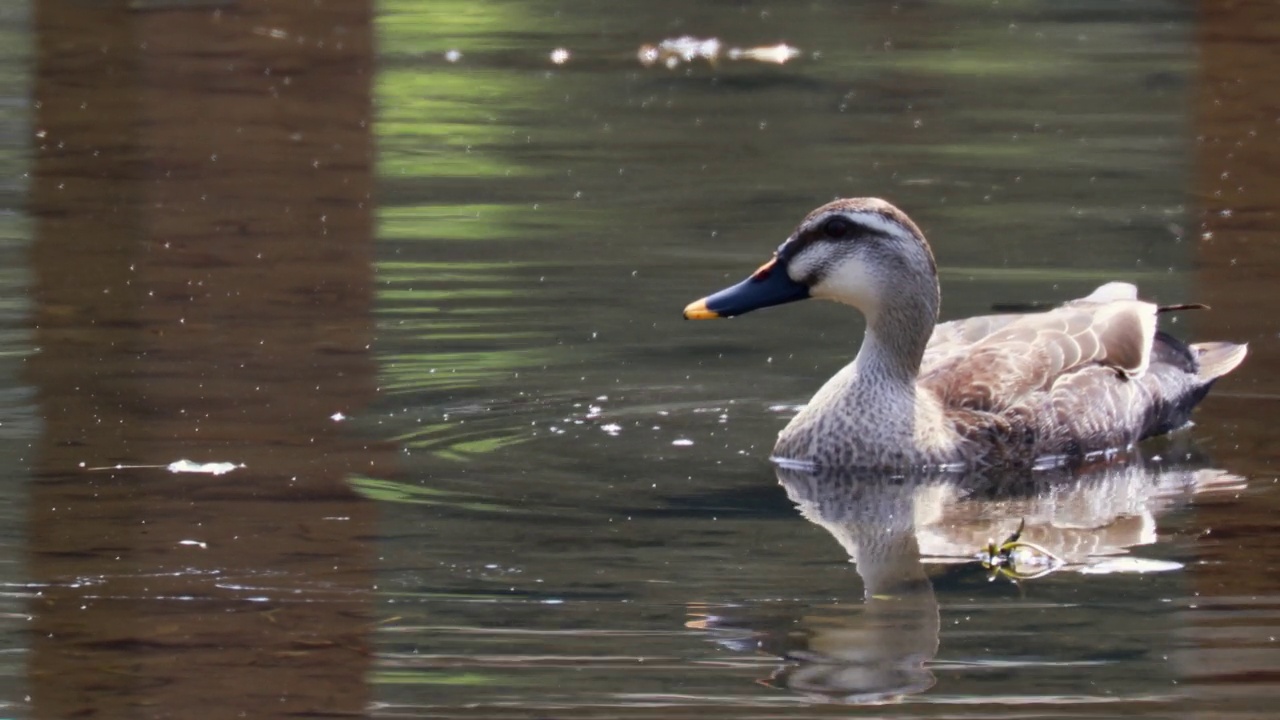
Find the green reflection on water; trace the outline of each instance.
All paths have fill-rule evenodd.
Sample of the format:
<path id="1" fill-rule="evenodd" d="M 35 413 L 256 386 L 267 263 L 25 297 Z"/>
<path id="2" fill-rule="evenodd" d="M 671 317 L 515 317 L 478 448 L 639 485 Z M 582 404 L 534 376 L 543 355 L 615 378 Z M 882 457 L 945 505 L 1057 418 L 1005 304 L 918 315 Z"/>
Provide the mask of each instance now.
<path id="1" fill-rule="evenodd" d="M 470 499 L 471 495 L 415 485 L 411 485 L 363 476 L 354 476 L 348 480 L 351 487 L 358 493 L 370 499 L 388 502 L 449 507 L 473 511 L 510 513 L 519 511 L 511 508 Z"/>
<path id="2" fill-rule="evenodd" d="M 9 246 L 12 241 L 25 239 L 28 235 L 28 223 L 23 215 L 9 209 L 21 207 L 26 190 L 26 165 L 31 150 L 30 107 L 28 100 L 30 95 L 28 75 L 31 39 L 22 7 L 0 11 L 0 245 Z"/>
<path id="3" fill-rule="evenodd" d="M 388 68 L 379 72 L 375 90 L 379 109 L 378 134 L 381 141 L 395 143 L 379 157 L 379 172 L 385 176 L 438 177 L 506 177 L 531 174 L 532 170 L 488 151 L 489 147 L 504 141 L 515 131 L 512 126 L 501 124 L 495 113 L 496 98 L 501 98 L 504 107 L 528 89 L 526 85 L 490 72 L 455 73 L 448 67 L 433 72 L 422 68 Z"/>
<path id="4" fill-rule="evenodd" d="M 424 278 L 430 278 L 435 281 L 488 282 L 502 282 L 508 279 L 508 273 L 499 271 L 509 271 L 518 265 L 511 262 L 499 262 L 495 263 L 456 261 L 443 262 L 435 261 L 384 261 L 379 264 L 379 277 L 388 282 L 401 282 Z"/>
<path id="5" fill-rule="evenodd" d="M 395 393 L 482 388 L 523 368 L 549 363 L 550 349 L 529 346 L 549 345 L 545 333 L 521 328 L 520 277 L 529 264 L 518 262 L 477 262 L 462 258 L 458 245 L 530 239 L 529 206 L 473 199 L 504 180 L 535 175 L 535 169 L 502 152 L 521 125 L 514 113 L 536 109 L 540 90 L 517 73 L 485 67 L 473 58 L 502 49 L 509 28 L 529 25 L 521 4 L 389 0 L 379 6 L 378 28 L 382 62 L 375 85 L 379 177 L 421 189 L 461 181 L 478 183 L 450 196 L 463 201 L 452 202 L 418 192 L 401 202 L 383 200 L 377 213 L 377 236 L 384 247 L 402 243 L 416 249 L 429 243 L 438 259 L 406 261 L 386 256 L 378 262 L 378 314 L 382 324 L 395 332 L 395 353 L 381 353 L 383 389 Z M 432 452 L 456 460 L 494 449 L 503 439 L 486 438 L 454 447 L 424 439 L 419 429 L 401 440 L 424 447 L 439 444 Z M 468 55 L 465 62 L 450 64 L 443 59 L 444 51 L 461 47 Z M 416 259 L 428 253 L 410 249 Z"/>
<path id="6" fill-rule="evenodd" d="M 986 76 L 1047 78 L 1066 74 L 1066 69 L 1060 58 L 1024 52 L 1015 54 L 1014 50 L 997 48 L 967 49 L 963 52 L 951 51 L 919 51 L 908 55 L 906 59 L 895 58 L 894 67 L 901 70 L 910 70 L 942 75 L 962 77 Z"/>
<path id="7" fill-rule="evenodd" d="M 411 303 L 443 299 L 459 300 L 495 298 L 502 298 L 511 296 L 514 291 L 495 288 L 458 288 L 443 290 L 414 289 L 392 290 L 384 291 L 382 298 L 393 301 Z"/>
<path id="8" fill-rule="evenodd" d="M 487 350 L 430 352 L 407 354 L 383 354 L 383 390 L 393 392 L 406 392 L 436 388 L 464 388 L 480 386 L 498 376 L 504 376 L 522 368 L 547 364 L 551 358 L 549 352 L 541 349 L 509 349 L 497 350 Z M 468 339 L 488 339 L 490 345 L 496 344 L 505 334 L 494 332 L 487 335 L 474 335 Z M 432 331 L 426 331 L 429 336 L 434 337 Z"/>
<path id="9" fill-rule="evenodd" d="M 396 321 L 396 327 L 401 328 L 423 327 L 425 329 L 436 329 L 480 326 L 476 323 L 457 322 L 453 323 L 443 322 L 427 318 L 420 321 L 406 320 L 402 316 L 431 315 L 447 312 L 450 316 L 478 316 L 509 313 L 510 309 L 503 307 L 473 307 L 451 308 L 446 309 L 433 306 L 416 306 L 412 307 L 378 308 L 378 312 L 383 315 L 394 315 L 401 318 Z M 427 323 L 427 325 L 415 324 L 416 323 Z"/>
<path id="10" fill-rule="evenodd" d="M 413 685 L 431 685 L 476 686 L 495 684 L 499 680 L 491 676 L 472 673 L 446 673 L 438 671 L 380 671 L 372 673 L 369 677 L 371 682 L 380 684 Z M 510 677 L 505 677 L 501 679 L 501 685 L 508 686 L 514 684 Z"/>
<path id="11" fill-rule="evenodd" d="M 511 2 L 475 2 L 471 0 L 382 0 L 378 4 L 379 49 L 385 57 L 404 54 L 439 53 L 458 47 L 457 43 L 463 42 L 468 51 L 508 48 L 514 43 L 524 43 L 524 37 L 511 32 L 512 28 L 528 28 L 533 22 L 527 3 Z"/>
<path id="12" fill-rule="evenodd" d="M 30 78 L 32 43 L 26 4 L 18 3 L 0 10 L 0 287 L 6 291 L 0 294 L 0 359 L 27 357 L 33 351 L 28 342 L 27 318 L 32 301 L 27 293 L 20 291 L 28 286 L 30 269 L 24 255 L 31 235 L 33 224 L 31 217 L 18 210 L 27 203 L 29 168 L 34 133 L 31 127 Z M 6 378 L 3 387 L 17 387 L 22 384 L 8 379 L 10 367 L 0 367 L 0 377 Z"/>
<path id="13" fill-rule="evenodd" d="M 381 174 L 391 177 L 506 177 L 530 174 L 532 170 L 490 150 L 508 139 L 518 128 L 503 111 L 532 105 L 536 100 L 534 88 L 513 74 L 466 65 L 453 65 L 443 62 L 442 53 L 463 40 L 469 50 L 480 47 L 478 39 L 499 36 L 507 28 L 522 26 L 520 5 L 442 1 L 427 4 L 405 0 L 390 0 L 379 5 L 378 30 L 384 64 L 376 78 L 375 93 L 379 110 L 377 132 L 384 151 L 378 160 Z"/>
<path id="14" fill-rule="evenodd" d="M 388 207 L 381 209 L 378 215 L 378 237 L 385 239 L 415 240 L 428 239 L 468 240 L 475 239 L 487 240 L 515 237 L 513 222 L 518 209 L 509 205 L 491 204 L 438 205 L 421 205 L 406 207 Z"/>
<path id="15" fill-rule="evenodd" d="M 393 438 L 399 445 L 415 450 L 428 450 L 437 458 L 458 462 L 466 462 L 474 456 L 492 452 L 528 441 L 531 437 L 528 426 L 497 428 L 486 426 L 469 432 L 452 422 L 446 422 L 420 428 L 413 432 Z"/>

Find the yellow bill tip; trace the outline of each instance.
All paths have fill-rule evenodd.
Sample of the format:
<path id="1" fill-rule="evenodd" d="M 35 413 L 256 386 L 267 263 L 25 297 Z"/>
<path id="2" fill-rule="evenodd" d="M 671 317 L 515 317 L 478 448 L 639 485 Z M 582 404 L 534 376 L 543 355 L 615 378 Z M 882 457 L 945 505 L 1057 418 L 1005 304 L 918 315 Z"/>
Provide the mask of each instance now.
<path id="1" fill-rule="evenodd" d="M 686 319 L 695 320 L 714 319 L 722 316 L 707 308 L 706 301 L 706 297 L 689 304 L 683 311 L 683 317 Z"/>

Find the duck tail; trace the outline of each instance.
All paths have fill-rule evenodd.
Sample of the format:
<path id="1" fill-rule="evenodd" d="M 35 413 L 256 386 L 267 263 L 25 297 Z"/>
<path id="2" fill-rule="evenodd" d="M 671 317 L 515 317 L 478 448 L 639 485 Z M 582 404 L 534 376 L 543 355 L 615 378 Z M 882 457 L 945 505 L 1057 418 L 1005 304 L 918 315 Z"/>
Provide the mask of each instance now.
<path id="1" fill-rule="evenodd" d="M 1192 343 L 1189 347 L 1196 359 L 1198 367 L 1196 374 L 1204 382 L 1210 382 L 1234 370 L 1245 358 L 1248 348 L 1247 344 L 1237 344 L 1225 342 Z"/>
<path id="2" fill-rule="evenodd" d="M 1164 313 L 1191 310 L 1211 310 L 1210 306 L 1202 303 L 1182 303 L 1180 304 L 1167 305 L 1157 307 L 1157 313 Z"/>

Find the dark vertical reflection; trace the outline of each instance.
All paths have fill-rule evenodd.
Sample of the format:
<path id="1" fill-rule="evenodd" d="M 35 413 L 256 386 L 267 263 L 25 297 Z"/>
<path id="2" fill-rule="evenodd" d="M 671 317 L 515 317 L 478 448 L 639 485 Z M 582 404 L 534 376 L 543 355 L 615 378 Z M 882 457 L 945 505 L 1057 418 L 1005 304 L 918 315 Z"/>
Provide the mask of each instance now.
<path id="1" fill-rule="evenodd" d="M 218 717 L 361 713 L 365 708 L 374 508 L 350 493 L 345 480 L 353 473 L 377 473 L 388 459 L 330 416 L 360 412 L 374 394 L 374 366 L 370 357 L 372 280 L 371 12 L 370 3 L 275 0 L 253 3 L 111 2 L 36 2 L 36 139 L 30 208 L 36 223 L 33 261 L 37 353 L 29 364 L 45 422 L 31 504 L 31 574 L 47 587 L 32 605 L 31 699 L 34 717 Z M 182 458 L 247 464 L 227 475 L 172 474 L 162 469 L 90 470 L 117 463 L 162 465 Z"/>
<path id="2" fill-rule="evenodd" d="M 1196 190 L 1201 222 L 1197 258 L 1201 297 L 1215 309 L 1203 325 L 1217 336 L 1227 332 L 1232 339 L 1250 341 L 1250 352 L 1242 382 L 1229 383 L 1228 389 L 1252 394 L 1280 392 L 1280 338 L 1275 333 L 1275 314 L 1258 310 L 1280 303 L 1273 269 L 1280 265 L 1280 163 L 1280 94 L 1276 91 L 1274 74 L 1280 31 L 1280 5 L 1264 0 L 1225 3 L 1201 2 L 1198 29 L 1199 85 L 1195 94 Z M 1273 429 L 1264 423 L 1241 422 L 1241 441 L 1248 456 L 1275 460 L 1278 450 L 1263 443 Z M 1218 403 L 1211 406 L 1228 418 L 1258 410 L 1255 402 Z"/>
<path id="3" fill-rule="evenodd" d="M 1198 44 L 1200 69 L 1195 108 L 1196 190 L 1201 219 L 1197 254 L 1200 299 L 1212 305 L 1213 312 L 1201 318 L 1200 337 L 1250 341 L 1250 355 L 1235 378 L 1222 382 L 1197 419 L 1216 439 L 1216 458 L 1251 471 L 1255 482 L 1247 502 L 1204 504 L 1198 508 L 1196 524 L 1211 531 L 1197 543 L 1201 562 L 1191 565 L 1199 611 L 1189 613 L 1188 650 L 1180 660 L 1198 693 L 1217 699 L 1254 700 L 1254 710 L 1274 712 L 1273 699 L 1280 670 L 1280 653 L 1273 644 L 1280 628 L 1275 599 L 1280 590 L 1280 553 L 1274 540 L 1280 497 L 1270 483 L 1280 452 L 1274 442 L 1277 399 L 1280 394 L 1280 340 L 1275 331 L 1280 292 L 1274 278 L 1280 259 L 1280 96 L 1276 89 L 1277 48 L 1280 44 L 1280 6 L 1269 0 L 1223 2 L 1204 0 L 1199 5 Z M 1248 621 L 1229 610 L 1247 610 Z M 1215 716 L 1224 706 L 1213 705 Z"/>

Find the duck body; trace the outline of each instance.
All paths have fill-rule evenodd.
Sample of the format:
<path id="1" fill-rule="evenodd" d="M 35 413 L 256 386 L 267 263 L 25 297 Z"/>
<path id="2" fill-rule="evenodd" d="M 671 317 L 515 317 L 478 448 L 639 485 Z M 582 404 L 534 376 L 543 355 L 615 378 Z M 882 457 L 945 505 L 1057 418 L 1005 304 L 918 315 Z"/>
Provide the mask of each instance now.
<path id="1" fill-rule="evenodd" d="M 1247 352 L 1246 346 L 1227 343 L 1186 344 L 1157 330 L 1157 316 L 1164 308 L 1139 300 L 1134 285 L 1109 282 L 1090 295 L 1046 312 L 984 316 L 938 324 L 939 293 L 935 261 L 924 236 L 905 214 L 882 199 L 862 198 L 833 201 L 810 213 L 772 259 L 743 282 L 687 306 L 684 316 L 695 319 L 729 316 L 810 296 L 854 305 L 867 318 L 867 331 L 856 359 L 830 379 L 780 433 L 772 457 L 822 467 L 908 468 L 1030 466 L 1068 462 L 1102 451 L 1125 448 L 1142 439 L 1180 427 L 1216 379 L 1238 366 Z"/>

